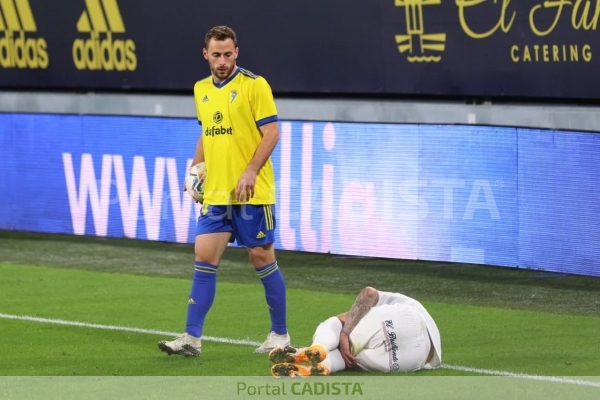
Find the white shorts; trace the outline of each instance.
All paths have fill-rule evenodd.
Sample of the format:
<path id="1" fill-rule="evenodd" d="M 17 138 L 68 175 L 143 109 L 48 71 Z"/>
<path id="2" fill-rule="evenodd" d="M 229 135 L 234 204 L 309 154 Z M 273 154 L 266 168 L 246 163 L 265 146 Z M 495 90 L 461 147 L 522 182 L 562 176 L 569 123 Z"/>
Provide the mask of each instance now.
<path id="1" fill-rule="evenodd" d="M 425 366 L 431 347 L 431 341 L 425 323 L 419 314 L 419 309 L 411 305 L 403 304 L 386 304 L 372 308 L 358 324 L 350 335 L 352 346 L 352 351 L 356 356 L 362 369 L 373 372 L 407 372 L 420 370 Z"/>

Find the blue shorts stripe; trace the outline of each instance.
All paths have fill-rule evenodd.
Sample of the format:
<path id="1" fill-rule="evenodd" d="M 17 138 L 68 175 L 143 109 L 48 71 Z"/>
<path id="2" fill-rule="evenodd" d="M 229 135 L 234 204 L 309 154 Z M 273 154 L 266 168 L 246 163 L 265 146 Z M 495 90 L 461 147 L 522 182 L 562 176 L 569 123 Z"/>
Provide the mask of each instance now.
<path id="1" fill-rule="evenodd" d="M 265 205 L 264 207 L 263 205 L 265 217 L 265 221 L 266 229 L 268 230 L 272 230 L 273 228 L 273 223 L 271 210 L 271 206 L 269 205 Z"/>

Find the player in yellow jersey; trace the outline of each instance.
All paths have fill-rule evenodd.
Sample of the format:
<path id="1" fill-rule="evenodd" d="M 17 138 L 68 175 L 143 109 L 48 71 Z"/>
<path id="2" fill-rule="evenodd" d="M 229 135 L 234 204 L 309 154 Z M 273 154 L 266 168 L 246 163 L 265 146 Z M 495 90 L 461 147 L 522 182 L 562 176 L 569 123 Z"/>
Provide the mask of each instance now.
<path id="1" fill-rule="evenodd" d="M 271 321 L 271 328 L 266 340 L 255 352 L 264 353 L 277 347 L 289 345 L 290 339 L 286 324 L 286 286 L 276 261 L 274 248 L 275 212 L 274 208 L 276 197 L 274 172 L 270 157 L 279 139 L 277 110 L 270 87 L 265 79 L 237 66 L 238 49 L 236 36 L 233 30 L 225 26 L 217 26 L 208 31 L 205 38 L 204 56 L 208 61 L 212 76 L 195 83 L 194 95 L 201 135 L 198 140 L 192 166 L 202 161 L 206 163 L 207 177 L 201 214 L 198 220 L 195 244 L 195 270 L 188 305 L 186 332 L 171 341 L 159 341 L 159 348 L 169 354 L 200 356 L 202 332 L 205 318 L 214 300 L 216 287 L 216 275 L 221 258 L 229 242 L 236 240 L 238 244 L 247 248 L 250 260 L 263 284 Z"/>

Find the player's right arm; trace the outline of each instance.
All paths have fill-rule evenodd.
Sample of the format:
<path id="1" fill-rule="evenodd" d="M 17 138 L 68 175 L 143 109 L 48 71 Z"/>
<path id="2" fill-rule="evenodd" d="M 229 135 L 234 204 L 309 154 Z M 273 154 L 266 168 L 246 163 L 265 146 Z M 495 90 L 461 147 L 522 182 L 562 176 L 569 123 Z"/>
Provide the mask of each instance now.
<path id="1" fill-rule="evenodd" d="M 195 106 L 197 114 L 198 123 L 200 127 L 200 133 L 196 147 L 194 156 L 192 166 L 205 161 L 203 149 L 203 141 L 202 143 L 203 133 L 201 108 L 202 86 L 201 81 L 195 84 L 194 89 L 194 94 Z"/>
<path id="2" fill-rule="evenodd" d="M 200 134 L 198 138 L 194 154 L 193 160 L 191 166 L 193 166 L 201 162 L 204 162 L 205 160 L 203 148 L 203 135 L 202 122 L 200 108 L 200 83 L 198 82 L 194 87 L 194 95 L 196 111 L 197 113 L 198 123 L 200 127 Z M 188 189 L 185 186 L 185 179 L 184 182 L 184 191 Z"/>
<path id="3" fill-rule="evenodd" d="M 203 149 L 202 132 L 202 128 L 198 139 L 192 163 L 192 166 L 205 161 L 204 153 Z"/>

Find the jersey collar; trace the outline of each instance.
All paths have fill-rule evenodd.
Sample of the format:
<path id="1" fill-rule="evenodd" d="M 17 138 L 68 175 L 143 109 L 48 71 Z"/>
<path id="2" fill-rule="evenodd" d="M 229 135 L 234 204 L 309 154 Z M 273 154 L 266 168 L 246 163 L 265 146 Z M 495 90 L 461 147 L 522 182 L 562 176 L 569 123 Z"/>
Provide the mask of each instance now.
<path id="1" fill-rule="evenodd" d="M 215 87 L 220 89 L 221 88 L 228 84 L 230 81 L 234 79 L 234 78 L 239 72 L 241 68 L 239 67 L 236 68 L 236 69 L 227 79 L 220 83 L 216 83 L 213 77 L 212 81 Z"/>

